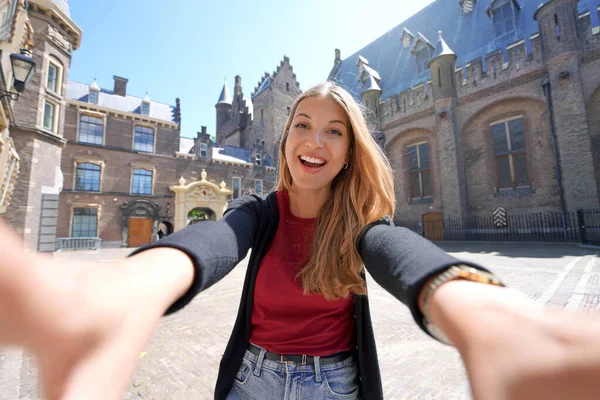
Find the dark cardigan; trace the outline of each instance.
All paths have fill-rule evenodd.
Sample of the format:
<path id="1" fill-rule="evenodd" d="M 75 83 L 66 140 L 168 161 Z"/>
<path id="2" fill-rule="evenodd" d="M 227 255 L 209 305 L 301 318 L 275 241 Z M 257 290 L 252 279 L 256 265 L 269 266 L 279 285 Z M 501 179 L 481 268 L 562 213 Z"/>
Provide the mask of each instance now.
<path id="1" fill-rule="evenodd" d="M 162 239 L 134 251 L 132 255 L 151 248 L 166 247 L 178 249 L 186 253 L 194 263 L 195 277 L 189 290 L 167 310 L 167 314 L 177 311 L 186 305 L 200 292 L 208 288 L 228 274 L 246 255 L 251 247 L 252 251 L 248 266 L 238 313 L 231 337 L 222 358 L 215 390 L 215 399 L 220 400 L 227 397 L 248 345 L 250 334 L 250 321 L 256 276 L 262 259 L 268 250 L 278 227 L 279 215 L 275 193 L 271 193 L 265 198 L 250 196 L 239 198 L 232 203 L 220 221 L 194 224 Z M 429 278 L 453 265 L 464 264 L 483 269 L 467 262 L 460 262 L 420 236 L 406 229 L 394 227 L 387 218 L 371 225 L 364 230 L 358 245 L 365 267 L 375 281 L 409 308 L 417 324 L 426 332 L 418 304 L 418 297 L 422 287 Z M 361 399 L 383 399 L 381 379 L 378 363 L 376 347 L 367 296 L 356 296 L 355 307 L 357 350 L 357 362 L 359 374 Z"/>

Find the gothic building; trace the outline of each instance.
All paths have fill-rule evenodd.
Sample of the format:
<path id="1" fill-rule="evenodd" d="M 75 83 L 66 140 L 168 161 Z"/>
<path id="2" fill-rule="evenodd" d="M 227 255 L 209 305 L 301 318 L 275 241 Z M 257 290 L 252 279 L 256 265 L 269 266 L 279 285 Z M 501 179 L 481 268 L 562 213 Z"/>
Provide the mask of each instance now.
<path id="1" fill-rule="evenodd" d="M 600 0 L 438 0 L 343 61 L 337 49 L 330 79 L 346 87 L 365 104 L 376 132 L 381 132 L 382 142 L 394 168 L 398 221 L 422 221 L 452 217 L 488 216 L 499 207 L 512 214 L 597 208 L 599 204 L 600 170 Z"/>

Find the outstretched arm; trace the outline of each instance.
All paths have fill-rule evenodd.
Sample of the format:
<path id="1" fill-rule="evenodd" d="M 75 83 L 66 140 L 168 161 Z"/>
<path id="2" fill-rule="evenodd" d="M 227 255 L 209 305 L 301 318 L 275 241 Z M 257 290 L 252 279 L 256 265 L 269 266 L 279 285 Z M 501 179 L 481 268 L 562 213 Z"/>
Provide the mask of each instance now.
<path id="1" fill-rule="evenodd" d="M 0 236 L 4 239 L 0 250 L 0 343 L 26 347 L 38 357 L 45 396 L 49 399 L 69 400 L 74 399 L 104 400 L 119 399 L 136 368 L 138 356 L 147 344 L 160 319 L 166 311 L 173 312 L 187 304 L 197 293 L 209 287 L 227 274 L 246 254 L 252 243 L 255 215 L 247 209 L 237 208 L 227 213 L 219 222 L 197 224 L 170 237 L 138 251 L 129 258 L 106 264 L 56 260 L 51 257 L 25 252 L 22 241 L 0 221 Z"/>
<path id="2" fill-rule="evenodd" d="M 596 399 L 600 390 L 600 346 L 597 341 L 600 336 L 600 315 L 596 313 L 578 313 L 541 307 L 525 295 L 515 290 L 467 281 L 451 281 L 441 285 L 430 297 L 429 316 L 432 322 L 443 331 L 460 353 L 469 377 L 474 399 L 479 400 L 579 399 Z M 409 307 L 417 323 L 422 327 L 423 293 L 428 282 L 451 265 L 468 264 L 452 258 L 432 243 L 405 229 L 378 224 L 367 231 L 361 242 L 361 252 L 366 268 L 381 286 Z"/>

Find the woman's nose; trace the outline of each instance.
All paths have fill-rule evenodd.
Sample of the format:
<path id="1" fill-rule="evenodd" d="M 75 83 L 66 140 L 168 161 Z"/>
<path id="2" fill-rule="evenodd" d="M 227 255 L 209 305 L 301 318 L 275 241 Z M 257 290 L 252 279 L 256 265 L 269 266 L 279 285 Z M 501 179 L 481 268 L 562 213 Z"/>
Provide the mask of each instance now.
<path id="1" fill-rule="evenodd" d="M 321 148 L 319 147 L 323 147 L 323 131 L 319 129 L 314 131 L 310 133 L 306 139 L 305 144 L 307 146 Z"/>

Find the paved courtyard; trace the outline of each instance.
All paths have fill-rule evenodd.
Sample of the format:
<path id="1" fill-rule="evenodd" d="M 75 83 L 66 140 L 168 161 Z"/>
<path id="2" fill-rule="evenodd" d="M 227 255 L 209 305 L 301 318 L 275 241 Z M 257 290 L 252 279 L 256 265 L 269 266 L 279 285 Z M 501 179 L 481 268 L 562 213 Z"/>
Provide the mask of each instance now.
<path id="1" fill-rule="evenodd" d="M 234 323 L 246 267 L 244 263 L 218 284 L 200 295 L 184 310 L 171 316 L 164 318 L 145 352 L 140 355 L 140 364 L 124 398 L 129 399 L 166 399 L 180 400 L 211 399 L 220 358 Z M 470 399 L 469 388 L 459 356 L 453 349 L 431 340 L 417 328 L 405 307 L 371 280 L 369 286 L 372 312 L 386 399 Z M 444 249 L 459 258 L 476 262 L 489 267 L 511 286 L 524 292 L 541 303 L 557 305 L 571 309 L 600 311 L 600 250 L 567 245 L 485 244 L 459 243 L 443 243 Z M 0 349 L 0 400 L 41 399 L 35 359 L 17 349 Z M 57 257 L 83 258 L 105 262 L 125 256 L 130 250 L 117 250 L 59 253 Z"/>

